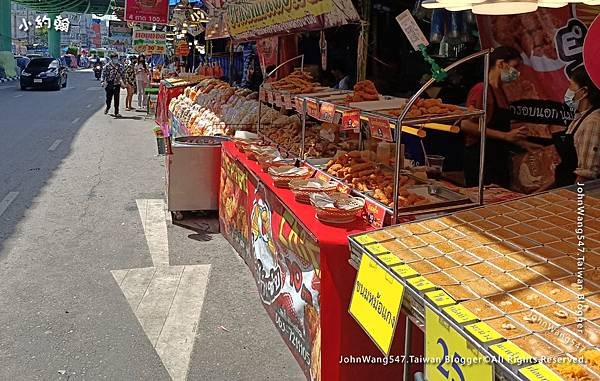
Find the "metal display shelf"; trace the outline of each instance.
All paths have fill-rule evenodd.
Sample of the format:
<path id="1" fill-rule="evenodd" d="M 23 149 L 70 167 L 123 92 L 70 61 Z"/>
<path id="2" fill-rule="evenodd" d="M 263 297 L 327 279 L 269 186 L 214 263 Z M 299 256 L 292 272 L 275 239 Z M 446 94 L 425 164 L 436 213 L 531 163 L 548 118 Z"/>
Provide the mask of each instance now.
<path id="1" fill-rule="evenodd" d="M 369 245 L 377 245 L 376 241 L 366 243 L 360 238 L 378 231 L 372 231 L 367 233 L 362 233 L 348 237 L 351 256 L 349 262 L 352 267 L 358 269 L 362 258 L 366 255 L 376 262 L 392 277 L 404 286 L 404 296 L 402 302 L 402 310 L 411 321 L 424 332 L 426 328 L 425 310 L 430 307 L 444 323 L 452 327 L 474 348 L 484 356 L 494 359 L 493 366 L 494 380 L 525 380 L 524 376 L 519 373 L 520 369 L 538 363 L 533 355 L 534 361 L 523 364 L 513 365 L 504 361 L 496 354 L 491 351 L 490 346 L 501 342 L 512 341 L 503 337 L 484 343 L 480 342 L 462 327 L 475 322 L 486 321 L 480 319 L 470 320 L 460 324 L 449 317 L 441 308 L 454 304 L 461 304 L 457 301 L 451 304 L 440 306 L 424 295 L 432 291 L 444 291 L 444 288 L 436 285 L 417 288 L 411 281 L 422 276 L 416 270 L 404 272 L 405 276 L 393 271 L 392 267 L 403 265 L 403 261 L 389 265 L 379 257 L 392 253 L 388 250 L 387 252 L 380 252 L 373 246 L 368 250 Z M 600 180 L 585 184 L 586 197 L 600 199 Z M 494 207 L 517 202 L 550 194 L 556 191 L 550 191 L 532 196 L 525 196 L 521 198 L 494 205 Z M 600 379 L 600 372 L 586 365 L 585 370 L 596 379 Z M 406 333 L 405 355 L 410 355 L 410 332 Z M 574 353 L 565 352 L 558 357 L 576 360 Z M 589 347 L 598 348 L 582 336 L 579 341 Z M 564 189 L 573 193 L 573 201 L 577 198 L 575 185 Z M 409 367 L 405 367 L 404 381 L 410 379 L 407 371 Z M 472 209 L 469 211 L 476 214 L 478 209 L 485 210 L 486 206 L 480 208 Z M 562 329 L 569 324 L 557 325 L 555 329 Z M 410 331 L 413 327 L 408 322 L 406 329 Z M 433 243 L 426 245 L 435 248 L 437 244 Z M 576 219 L 576 211 L 573 211 L 573 219 Z M 504 312 L 504 316 L 510 316 L 510 312 Z M 547 263 L 554 264 L 550 257 Z M 527 334 L 533 334 L 537 331 L 532 330 Z M 482 263 L 487 265 L 488 261 L 484 259 Z M 394 238 L 402 242 L 403 238 Z M 468 226 L 476 227 L 467 222 Z M 517 243 L 508 242 L 513 246 Z M 536 308 L 529 306 L 529 308 L 535 310 Z M 477 296 L 477 299 L 486 297 Z M 395 239 L 390 235 L 390 240 Z M 411 263 L 406 263 L 409 268 Z M 554 265 L 561 268 L 560 264 Z M 444 273 L 443 268 L 439 271 Z M 385 230 L 390 228 L 379 229 Z"/>
<path id="2" fill-rule="evenodd" d="M 431 115 L 414 118 L 407 118 L 408 112 L 426 90 L 436 81 L 432 78 L 419 89 L 404 105 L 400 114 L 396 117 L 375 111 L 367 111 L 359 110 L 361 120 L 367 120 L 371 117 L 385 119 L 392 128 L 392 134 L 393 142 L 396 146 L 393 188 L 393 207 L 384 206 L 366 194 L 352 189 L 353 194 L 366 198 L 380 206 L 384 207 L 386 215 L 391 215 L 391 224 L 396 224 L 408 215 L 425 214 L 419 211 L 406 213 L 400 203 L 400 183 L 402 155 L 401 138 L 402 133 L 409 133 L 421 138 L 426 137 L 426 124 L 445 123 L 454 122 L 452 127 L 456 133 L 457 123 L 466 118 L 477 118 L 480 129 L 480 146 L 478 195 L 476 203 L 466 203 L 470 206 L 483 205 L 483 192 L 486 128 L 486 111 L 460 108 L 461 114 Z M 325 102 L 334 104 L 336 113 L 339 114 L 356 108 L 344 106 L 318 96 L 318 93 L 294 95 L 294 103 L 296 111 L 300 113 L 302 126 L 301 133 L 301 140 L 300 159 L 305 161 L 305 138 L 307 126 L 307 102 L 311 101 L 321 104 Z M 463 58 L 448 66 L 443 70 L 450 71 L 467 62 L 483 57 L 484 61 L 483 70 L 483 80 L 484 88 L 482 96 L 482 104 L 487 104 L 489 80 L 488 75 L 490 49 L 479 52 Z M 427 213 L 439 213 L 462 209 L 465 207 L 460 205 L 455 207 L 445 207 L 440 211 L 435 208 Z M 261 132 L 261 105 L 266 102 L 259 97 L 259 120 L 257 132 L 260 136 L 265 137 Z M 271 90 L 280 96 L 291 94 L 285 91 Z M 284 63 L 267 74 L 266 78 L 272 76 Z M 265 91 L 265 82 L 260 86 L 259 94 Z M 359 148 L 362 147 L 362 132 L 359 136 Z M 300 58 L 304 56 L 298 56 L 289 61 Z M 337 95 L 344 95 L 343 91 Z"/>

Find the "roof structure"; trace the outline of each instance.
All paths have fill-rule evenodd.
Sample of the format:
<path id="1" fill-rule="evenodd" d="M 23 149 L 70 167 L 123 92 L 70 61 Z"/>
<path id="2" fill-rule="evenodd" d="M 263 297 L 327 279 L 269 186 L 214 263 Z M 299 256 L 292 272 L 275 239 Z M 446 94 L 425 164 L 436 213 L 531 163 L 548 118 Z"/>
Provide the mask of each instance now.
<path id="1" fill-rule="evenodd" d="M 93 13 L 99 15 L 103 15 L 112 13 L 112 7 L 124 7 L 124 0 L 12 0 L 15 2 L 26 6 L 34 10 L 49 13 L 58 12 Z"/>

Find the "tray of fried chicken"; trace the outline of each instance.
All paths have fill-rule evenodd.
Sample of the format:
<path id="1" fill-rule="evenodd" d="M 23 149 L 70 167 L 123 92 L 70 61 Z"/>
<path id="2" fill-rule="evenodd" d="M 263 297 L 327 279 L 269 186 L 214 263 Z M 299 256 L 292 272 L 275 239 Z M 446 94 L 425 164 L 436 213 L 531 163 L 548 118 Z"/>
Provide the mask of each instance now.
<path id="1" fill-rule="evenodd" d="M 314 80 L 310 73 L 298 70 L 279 80 L 270 83 L 264 86 L 266 89 L 277 90 L 277 91 L 288 92 L 291 94 L 296 94 L 309 93 L 313 92 L 318 85 Z"/>
<path id="2" fill-rule="evenodd" d="M 393 207 L 394 172 L 375 162 L 375 154 L 371 151 L 352 151 L 347 153 L 341 152 L 325 165 L 325 170 L 329 175 L 333 176 L 346 183 L 354 189 L 374 199 L 387 207 Z M 401 174 L 399 178 L 399 208 L 404 211 L 417 210 L 432 207 L 439 207 L 469 201 L 466 197 L 436 184 L 432 184 L 409 174 Z"/>

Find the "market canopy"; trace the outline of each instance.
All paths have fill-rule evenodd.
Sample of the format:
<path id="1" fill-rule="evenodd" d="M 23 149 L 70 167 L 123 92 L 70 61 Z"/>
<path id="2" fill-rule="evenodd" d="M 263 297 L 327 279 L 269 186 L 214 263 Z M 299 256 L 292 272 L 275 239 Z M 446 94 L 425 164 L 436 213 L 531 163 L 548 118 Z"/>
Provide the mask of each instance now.
<path id="1" fill-rule="evenodd" d="M 14 2 L 28 7 L 33 10 L 49 13 L 71 12 L 80 13 L 92 13 L 100 15 L 106 15 L 111 9 L 111 7 L 120 6 L 124 6 L 124 0 L 14 0 Z"/>
<path id="2" fill-rule="evenodd" d="M 312 30 L 320 30 L 359 21 L 359 15 L 350 0 L 318 0 L 310 2 L 301 2 L 294 0 L 243 0 L 224 3 L 220 9 L 215 9 L 211 18 L 222 15 L 229 35 L 236 40 L 249 40 L 276 35 L 286 34 Z M 217 26 L 209 25 L 208 29 L 217 28 Z"/>

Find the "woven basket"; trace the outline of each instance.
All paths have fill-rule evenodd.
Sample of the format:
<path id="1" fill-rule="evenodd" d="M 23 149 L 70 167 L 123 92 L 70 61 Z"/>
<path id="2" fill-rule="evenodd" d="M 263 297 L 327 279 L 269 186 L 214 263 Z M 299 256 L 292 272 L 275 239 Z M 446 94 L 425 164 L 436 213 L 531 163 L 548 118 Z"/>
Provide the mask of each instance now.
<path id="1" fill-rule="evenodd" d="M 268 172 L 272 178 L 276 187 L 283 188 L 289 188 L 289 182 L 295 179 L 304 179 L 310 175 L 310 171 L 306 168 L 299 168 L 299 173 L 294 173 L 290 174 L 282 173 L 278 169 L 285 171 L 293 168 L 293 166 L 287 165 L 276 167 L 269 167 Z"/>
<path id="2" fill-rule="evenodd" d="M 310 200 L 311 204 L 316 208 L 316 217 L 323 222 L 335 224 L 344 224 L 353 222 L 357 217 L 359 211 L 363 209 L 364 205 L 364 199 L 352 197 L 342 193 L 336 192 L 329 194 L 329 197 L 339 202 L 343 202 L 351 207 L 348 209 L 341 209 L 334 207 L 324 207 L 315 203 L 313 196 Z"/>
<path id="3" fill-rule="evenodd" d="M 315 179 L 294 179 L 289 182 L 289 187 L 295 195 L 295 200 L 301 203 L 310 204 L 310 194 L 315 193 L 322 193 L 331 194 L 337 191 L 337 184 L 333 182 L 326 182 L 321 180 Z M 309 181 L 316 182 L 320 183 L 321 187 L 317 188 L 307 186 Z"/>

